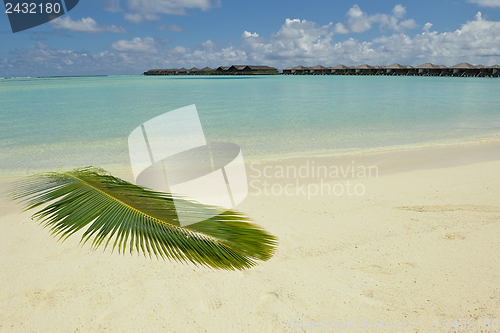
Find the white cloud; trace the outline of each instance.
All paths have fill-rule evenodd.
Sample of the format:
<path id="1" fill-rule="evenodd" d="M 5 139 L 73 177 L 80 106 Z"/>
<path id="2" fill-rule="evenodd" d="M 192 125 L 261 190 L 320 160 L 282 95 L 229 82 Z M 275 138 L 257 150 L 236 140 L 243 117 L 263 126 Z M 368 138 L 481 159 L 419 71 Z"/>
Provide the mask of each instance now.
<path id="1" fill-rule="evenodd" d="M 129 21 L 130 22 L 135 24 L 139 24 L 143 22 L 144 20 L 143 16 L 140 14 L 125 13 L 124 16 L 125 20 Z"/>
<path id="2" fill-rule="evenodd" d="M 184 54 L 188 51 L 187 50 L 185 47 L 181 46 L 175 46 L 177 47 L 173 48 L 172 52 L 174 52 L 180 54 Z"/>
<path id="3" fill-rule="evenodd" d="M 205 11 L 212 7 L 212 4 L 210 0 L 128 0 L 128 6 L 131 11 L 138 12 L 142 14 L 169 14 L 186 15 L 186 9 L 200 9 Z"/>
<path id="4" fill-rule="evenodd" d="M 248 59 L 252 59 L 254 63 L 265 63 L 280 66 L 296 65 L 300 64 L 311 65 L 319 64 L 328 65 L 334 65 L 340 63 L 354 64 L 367 63 L 382 65 L 397 62 L 407 64 L 418 65 L 424 62 L 431 61 L 441 64 L 452 65 L 464 61 L 475 63 L 498 63 L 500 59 L 500 22 L 484 20 L 479 12 L 473 21 L 468 22 L 454 32 L 428 32 L 432 26 L 430 22 L 423 27 L 424 32 L 413 37 L 397 32 L 390 36 L 382 36 L 371 41 L 359 41 L 352 38 L 342 41 L 335 42 L 328 26 L 322 27 L 316 27 L 312 22 L 296 20 L 287 20 L 278 33 L 267 39 L 262 38 L 256 33 L 252 34 L 245 32 L 242 36 L 242 45 Z M 352 17 L 367 17 L 354 10 Z"/>
<path id="5" fill-rule="evenodd" d="M 111 49 L 124 52 L 131 52 L 152 53 L 158 53 L 158 49 L 156 48 L 156 44 L 155 40 L 151 37 L 145 37 L 141 39 L 140 37 L 134 37 L 131 41 L 125 40 L 121 40 L 114 43 L 110 45 Z"/>
<path id="6" fill-rule="evenodd" d="M 431 28 L 433 24 L 429 22 L 427 23 L 426 23 L 422 29 L 423 30 L 428 33 L 430 28 Z"/>
<path id="7" fill-rule="evenodd" d="M 403 18 L 406 13 L 406 8 L 399 4 L 394 7 L 392 11 L 392 15 L 382 14 L 376 13 L 378 14 L 369 15 L 361 10 L 362 9 L 355 3 L 350 9 L 346 15 L 348 19 L 345 24 L 337 23 L 335 33 L 348 33 L 342 28 L 348 27 L 352 32 L 361 33 L 370 30 L 375 23 L 380 23 L 380 30 L 387 29 L 397 31 L 402 31 L 406 29 L 413 29 L 419 26 L 417 24 L 412 18 L 401 22 L 398 21 Z"/>
<path id="8" fill-rule="evenodd" d="M 478 4 L 479 6 L 490 7 L 500 7 L 500 0 L 468 0 L 468 2 Z"/>
<path id="9" fill-rule="evenodd" d="M 175 24 L 167 25 L 161 25 L 156 28 L 157 30 L 164 31 L 169 31 L 182 32 L 186 32 L 186 29 L 181 26 L 178 25 L 174 23 Z"/>
<path id="10" fill-rule="evenodd" d="M 122 9 L 120 5 L 120 0 L 101 0 L 103 6 L 105 10 L 112 12 L 118 12 L 122 11 Z"/>
<path id="11" fill-rule="evenodd" d="M 349 29 L 342 24 L 343 23 L 337 23 L 334 28 L 334 33 L 341 34 L 345 34 L 349 33 Z"/>
<path id="12" fill-rule="evenodd" d="M 350 8 L 347 14 L 348 18 L 347 25 L 352 32 L 361 33 L 370 29 L 371 29 L 372 25 L 374 21 L 373 16 L 368 18 L 368 15 L 362 11 L 357 4 Z"/>
<path id="13" fill-rule="evenodd" d="M 384 36 L 373 41 L 383 44 L 378 50 L 381 54 L 386 53 L 385 58 L 408 59 L 414 63 L 418 60 L 423 59 L 430 62 L 443 63 L 447 65 L 452 65 L 459 62 L 464 61 L 475 63 L 497 63 L 500 56 L 500 22 L 483 20 L 480 11 L 476 16 L 475 20 L 468 22 L 454 32 L 447 32 L 441 33 L 435 32 L 428 32 L 432 25 L 429 23 L 424 26 L 424 32 L 417 35 L 413 38 L 403 34 L 398 34 L 388 37 Z"/>
<path id="14" fill-rule="evenodd" d="M 251 36 L 243 34 L 242 39 L 243 49 L 248 52 L 253 51 L 249 57 L 258 63 L 260 57 L 265 56 L 278 59 L 279 58 L 302 59 L 310 57 L 314 54 L 321 56 L 325 53 L 332 39 L 331 24 L 325 26 L 317 27 L 315 23 L 310 21 L 295 19 L 286 19 L 285 23 L 277 33 L 271 36 L 270 41 L 266 42 L 264 38 L 255 36 L 256 34 Z"/>
<path id="15" fill-rule="evenodd" d="M 392 11 L 394 16 L 394 17 L 399 18 L 403 18 L 406 13 L 406 8 L 404 7 L 400 4 L 399 4 L 395 6 Z"/>
<path id="16" fill-rule="evenodd" d="M 200 9 L 198 10 L 206 11 L 213 7 L 217 7 L 220 6 L 220 0 L 126 0 L 126 13 L 124 13 L 124 19 L 132 23 L 137 24 L 143 23 L 145 21 L 151 21 L 160 20 L 162 14 L 179 15 L 187 15 L 189 10 Z M 124 11 L 120 5 L 120 0 L 102 0 L 104 2 L 104 9 L 114 12 L 120 11 Z"/>
<path id="17" fill-rule="evenodd" d="M 357 65 L 364 63 L 375 65 L 385 65 L 397 62 L 402 64 L 417 65 L 428 62 L 450 66 L 464 61 L 474 64 L 492 65 L 500 62 L 500 22 L 485 20 L 479 12 L 474 19 L 464 24 L 457 30 L 444 32 L 432 31 L 432 23 L 426 23 L 420 34 L 410 35 L 396 31 L 389 35 L 382 35 L 372 40 L 363 41 L 334 34 L 337 25 L 318 26 L 312 21 L 287 19 L 277 32 L 266 38 L 255 32 L 244 31 L 241 36 L 241 46 L 236 46 L 230 43 L 215 43 L 210 39 L 200 45 L 189 47 L 175 45 L 170 48 L 161 47 L 162 41 L 147 37 L 118 41 L 110 45 L 111 50 L 94 54 L 82 53 L 69 50 L 55 50 L 44 44 L 39 42 L 28 49 L 17 50 L 14 57 L 9 59 L 0 59 L 0 71 L 3 76 L 35 75 L 44 71 L 43 75 L 72 74 L 92 74 L 139 73 L 152 68 L 184 68 L 238 64 L 257 64 L 270 65 L 282 68 L 289 66 L 321 64 L 325 66 L 332 66 L 342 63 L 346 65 Z"/>
<path id="18" fill-rule="evenodd" d="M 114 54 L 107 51 L 95 54 L 89 54 L 68 50 L 58 50 L 52 49 L 49 45 L 39 42 L 27 49 L 21 49 L 15 50 L 16 57 L 9 59 L 0 59 L 0 72 L 15 76 L 21 75 L 31 76 L 54 75 L 64 75 L 101 74 L 111 70 L 118 73 L 122 64 L 118 63 L 117 58 Z"/>
<path id="19" fill-rule="evenodd" d="M 201 45 L 206 48 L 212 48 L 216 46 L 215 42 L 214 44 L 210 39 L 208 40 L 207 41 L 202 43 Z"/>
<path id="20" fill-rule="evenodd" d="M 128 33 L 125 29 L 121 27 L 101 25 L 98 25 L 95 20 L 89 17 L 79 20 L 73 21 L 69 15 L 67 15 L 58 18 L 50 22 L 51 26 L 57 29 L 64 29 L 78 32 L 94 34 L 97 33 L 111 32 L 116 33 Z"/>
<path id="21" fill-rule="evenodd" d="M 399 25 L 400 28 L 407 29 L 413 29 L 418 27 L 418 24 L 412 19 L 407 19 L 409 20 L 402 21 Z"/>

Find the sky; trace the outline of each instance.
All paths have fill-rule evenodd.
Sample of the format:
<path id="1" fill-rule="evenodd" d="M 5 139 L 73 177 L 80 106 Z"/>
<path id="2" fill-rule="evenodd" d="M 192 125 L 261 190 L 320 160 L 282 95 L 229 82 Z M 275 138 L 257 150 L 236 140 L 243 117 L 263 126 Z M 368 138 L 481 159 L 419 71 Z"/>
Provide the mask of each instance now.
<path id="1" fill-rule="evenodd" d="M 353 1 L 311 0 L 307 1 L 261 0 L 246 1 L 238 0 L 80 0 L 79 4 L 67 14 L 45 24 L 13 34 L 6 13 L 0 13 L 0 77 L 76 75 L 138 75 L 150 69 L 230 66 L 235 65 L 268 65 L 281 69 L 291 66 L 325 66 L 369 64 L 375 66 L 395 63 L 417 66 L 427 62 L 449 66 L 462 62 L 489 66 L 500 63 L 500 0 L 437 0 Z"/>

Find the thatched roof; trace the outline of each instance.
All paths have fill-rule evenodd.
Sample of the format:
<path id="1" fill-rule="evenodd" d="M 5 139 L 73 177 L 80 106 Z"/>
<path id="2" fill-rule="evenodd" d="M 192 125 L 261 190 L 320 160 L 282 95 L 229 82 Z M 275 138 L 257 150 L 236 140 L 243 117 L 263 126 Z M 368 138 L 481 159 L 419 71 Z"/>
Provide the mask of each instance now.
<path id="1" fill-rule="evenodd" d="M 465 62 L 462 62 L 462 63 L 455 65 L 449 68 L 456 69 L 474 69 L 475 67 L 475 66 Z"/>
<path id="2" fill-rule="evenodd" d="M 421 65 L 416 67 L 416 68 L 421 69 L 439 69 L 439 66 L 435 65 L 431 63 L 426 63 Z"/>
<path id="3" fill-rule="evenodd" d="M 195 67 L 193 67 L 188 71 L 199 71 L 199 69 Z"/>
<path id="4" fill-rule="evenodd" d="M 489 66 L 488 68 L 495 69 L 500 69 L 500 67 L 497 63 L 496 65 Z"/>
<path id="5" fill-rule="evenodd" d="M 483 69 L 487 67 L 481 64 L 478 65 L 476 65 L 475 68 L 479 69 Z"/>
<path id="6" fill-rule="evenodd" d="M 265 70 L 277 70 L 276 68 L 268 66 L 264 66 L 248 65 L 234 65 L 231 67 L 234 67 L 239 70 L 242 70 L 247 67 L 251 69 L 252 71 Z"/>
<path id="7" fill-rule="evenodd" d="M 406 67 L 399 64 L 395 63 L 391 65 L 384 67 L 387 69 L 406 69 L 404 68 Z"/>
<path id="8" fill-rule="evenodd" d="M 407 69 L 414 69 L 414 67 L 410 65 L 403 66 Z"/>
<path id="9" fill-rule="evenodd" d="M 373 69 L 373 67 L 369 65 L 365 64 L 363 64 L 355 68 L 358 69 Z"/>
<path id="10" fill-rule="evenodd" d="M 341 64 L 339 65 L 338 65 L 332 68 L 333 69 L 346 69 L 350 68 Z"/>
<path id="11" fill-rule="evenodd" d="M 323 70 L 321 69 L 325 69 L 327 68 L 321 65 L 318 65 L 314 67 L 311 67 L 311 69 L 318 69 Z"/>
<path id="12" fill-rule="evenodd" d="M 201 70 L 204 71 L 213 71 L 214 69 L 207 67 L 205 67 Z"/>
<path id="13" fill-rule="evenodd" d="M 448 67 L 444 65 L 439 65 L 439 68 L 443 69 L 447 69 Z"/>

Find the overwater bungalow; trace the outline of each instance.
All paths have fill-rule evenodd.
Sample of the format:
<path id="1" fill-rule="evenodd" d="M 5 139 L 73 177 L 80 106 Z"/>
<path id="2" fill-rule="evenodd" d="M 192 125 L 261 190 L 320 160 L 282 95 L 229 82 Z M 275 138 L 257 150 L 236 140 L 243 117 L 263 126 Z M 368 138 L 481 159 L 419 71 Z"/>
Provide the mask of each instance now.
<path id="1" fill-rule="evenodd" d="M 327 68 L 321 65 L 318 65 L 314 67 L 310 67 L 310 70 L 311 74 L 316 75 L 320 75 L 324 74 L 328 71 L 329 73 L 328 68 Z"/>
<path id="2" fill-rule="evenodd" d="M 407 74 L 405 75 L 412 76 L 416 75 L 417 71 L 418 70 L 414 68 L 414 67 L 410 65 L 405 65 L 407 66 L 403 66 L 407 69 Z"/>
<path id="3" fill-rule="evenodd" d="M 300 66 L 292 67 L 291 67 L 286 70 L 290 70 L 290 74 L 299 75 L 309 74 L 310 73 L 310 69 L 307 67 L 306 67 L 299 65 Z"/>
<path id="4" fill-rule="evenodd" d="M 353 66 L 348 67 L 342 64 L 332 67 L 326 67 L 319 65 L 313 67 L 297 66 L 283 69 L 282 74 L 297 75 L 375 75 L 436 76 L 480 77 L 500 77 L 500 66 L 496 65 L 490 66 L 474 65 L 464 62 L 448 68 L 444 65 L 435 65 L 431 63 L 426 63 L 416 67 L 408 65 L 404 66 L 400 64 L 396 63 L 386 66 L 372 66 L 364 64 L 357 67 Z M 234 65 L 230 66 L 221 66 L 215 69 L 207 67 L 200 69 L 194 67 L 188 70 L 184 68 L 178 69 L 150 69 L 142 75 L 184 75 L 188 74 L 193 75 L 241 75 L 264 74 L 278 74 L 278 70 L 274 67 L 266 66 L 240 65 Z"/>
<path id="5" fill-rule="evenodd" d="M 408 71 L 406 67 L 396 63 L 393 64 L 385 67 L 385 74 L 388 75 L 406 75 Z"/>
<path id="6" fill-rule="evenodd" d="M 331 73 L 334 74 L 339 75 L 343 75 L 347 74 L 347 70 L 350 68 L 344 65 L 340 64 L 332 68 L 332 69 Z"/>
<path id="7" fill-rule="evenodd" d="M 205 66 L 207 67 L 205 67 L 200 71 L 204 74 L 210 74 L 216 71 L 217 70 L 212 68 Z"/>
<path id="8" fill-rule="evenodd" d="M 500 66 L 497 64 L 489 67 L 488 66 L 489 71 L 488 69 L 489 76 L 496 77 L 498 77 L 500 73 Z"/>
<path id="9" fill-rule="evenodd" d="M 376 72 L 375 68 L 367 64 L 363 64 L 354 68 L 357 70 L 355 71 L 356 75 L 372 75 Z"/>
<path id="10" fill-rule="evenodd" d="M 386 67 L 384 66 L 375 66 L 374 69 L 375 70 L 374 75 L 385 75 L 386 71 Z"/>
<path id="11" fill-rule="evenodd" d="M 453 70 L 452 76 L 475 76 L 480 73 L 480 69 L 475 66 L 465 62 L 460 63 L 449 68 Z"/>
<path id="12" fill-rule="evenodd" d="M 419 75 L 424 76 L 435 76 L 440 74 L 442 70 L 440 68 L 438 65 L 435 65 L 431 63 L 426 63 L 421 65 L 416 67 L 416 69 L 419 71 L 415 74 Z"/>
<path id="13" fill-rule="evenodd" d="M 192 67 L 192 68 L 188 70 L 188 74 L 195 75 L 197 75 L 202 74 L 200 69 L 196 68 L 197 67 Z"/>
<path id="14" fill-rule="evenodd" d="M 278 74 L 278 70 L 276 68 L 268 66 L 241 65 L 234 65 L 227 67 L 221 66 L 216 69 L 216 72 L 221 74 L 238 75 L 261 74 Z"/>
<path id="15" fill-rule="evenodd" d="M 452 72 L 452 70 L 446 66 L 444 65 L 438 65 L 441 71 L 439 75 L 440 76 L 450 76 Z"/>
<path id="16" fill-rule="evenodd" d="M 216 71 L 216 72 L 220 74 L 227 73 L 228 73 L 229 68 L 231 67 L 229 66 L 221 66 L 217 68 Z"/>
<path id="17" fill-rule="evenodd" d="M 250 69 L 250 73 L 253 74 L 268 74 L 266 75 L 273 74 L 278 74 L 278 69 L 274 67 L 269 66 L 265 66 L 247 65 L 249 66 L 244 66 Z"/>

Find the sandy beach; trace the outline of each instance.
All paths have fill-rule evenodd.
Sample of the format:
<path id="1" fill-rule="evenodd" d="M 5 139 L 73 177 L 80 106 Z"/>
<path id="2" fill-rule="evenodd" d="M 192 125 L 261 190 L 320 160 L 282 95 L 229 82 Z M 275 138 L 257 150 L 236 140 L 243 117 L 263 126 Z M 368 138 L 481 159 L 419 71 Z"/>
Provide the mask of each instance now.
<path id="1" fill-rule="evenodd" d="M 500 326 L 500 145 L 490 144 L 438 148 L 339 158 L 307 159 L 248 165 L 249 195 L 237 208 L 279 239 L 279 245 L 273 258 L 245 271 L 223 271 L 149 258 L 135 254 L 120 255 L 109 250 L 91 250 L 89 245 L 80 246 L 77 234 L 62 244 L 29 217 L 32 212 L 20 213 L 20 205 L 2 199 L 0 223 L 0 332 L 267 332 L 356 331 L 459 332 L 499 332 Z M 130 170 L 108 170 L 123 178 L 131 181 Z M 14 177 L 3 177 L 1 185 L 5 187 Z M 290 166 L 288 175 L 279 173 Z"/>

